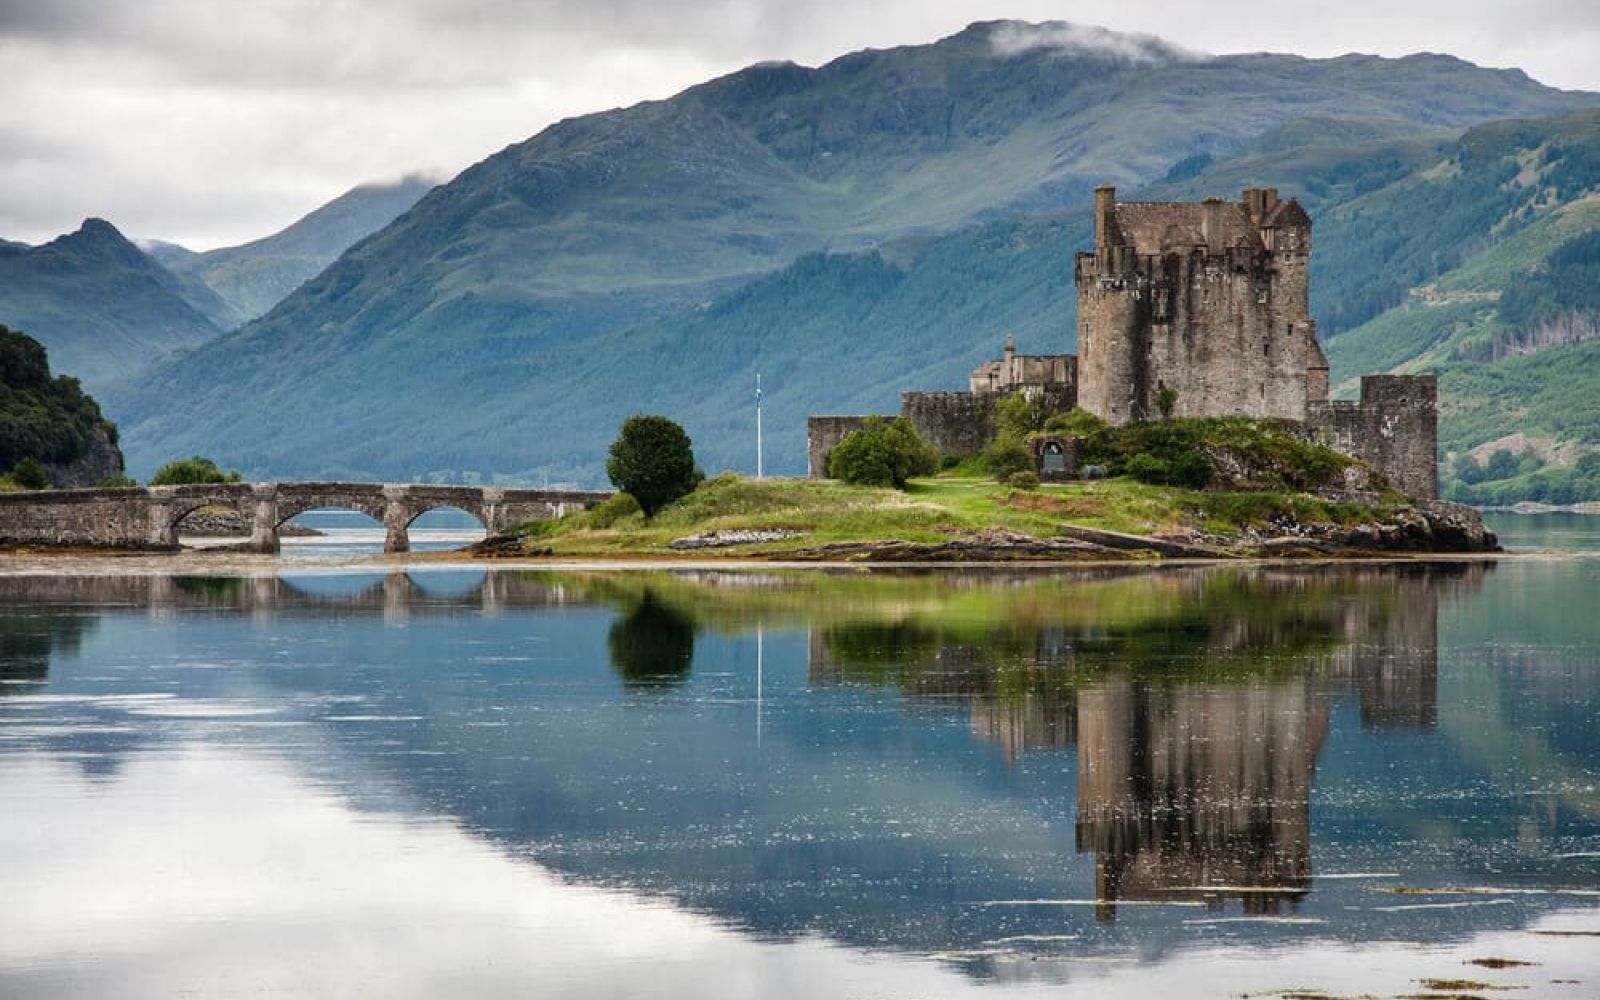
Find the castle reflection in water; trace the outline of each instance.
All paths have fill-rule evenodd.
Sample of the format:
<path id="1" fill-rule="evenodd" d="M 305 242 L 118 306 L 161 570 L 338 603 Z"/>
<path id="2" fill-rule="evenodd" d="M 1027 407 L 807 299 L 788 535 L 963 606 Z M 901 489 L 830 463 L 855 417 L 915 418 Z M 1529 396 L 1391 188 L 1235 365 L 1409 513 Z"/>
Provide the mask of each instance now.
<path id="1" fill-rule="evenodd" d="M 1034 748 L 1077 748 L 1077 850 L 1094 855 L 1099 918 L 1113 921 L 1118 901 L 1201 901 L 1213 910 L 1236 898 L 1247 915 L 1275 915 L 1311 890 L 1310 792 L 1316 763 L 1329 729 L 1330 695 L 1354 693 L 1363 729 L 1432 728 L 1438 719 L 1438 615 L 1441 598 L 1477 588 L 1488 568 L 1479 564 L 1341 571 L 1339 577 L 1268 572 L 1251 579 L 1238 596 L 1274 602 L 1280 614 L 1242 614 L 1232 600 L 1202 593 L 1219 585 L 1215 576 L 1170 577 L 1176 611 L 1122 630 L 1058 623 L 1037 627 L 1030 651 L 989 636 L 932 643 L 903 629 L 887 639 L 904 657 L 927 645 L 925 666 L 911 674 L 908 693 L 916 699 L 966 701 L 973 733 L 1001 745 L 1008 759 Z M 858 635 L 845 642 L 825 630 L 812 633 L 810 675 L 816 684 L 844 683 L 860 675 L 850 655 L 863 647 Z M 1164 667 L 1142 671 L 1141 650 Z"/>
<path id="2" fill-rule="evenodd" d="M 1268 916 L 1298 902 L 1311 888 L 1310 795 L 1335 698 L 1354 696 L 1363 729 L 1432 728 L 1438 719 L 1438 621 L 1441 602 L 1477 588 L 1490 567 L 1479 564 L 1045 575 L 992 573 L 976 577 L 966 589 L 957 579 L 914 575 L 865 592 L 801 576 L 468 573 L 429 587 L 400 572 L 360 580 L 165 576 L 0 578 L 0 608 L 38 602 L 103 611 L 108 605 L 158 616 L 221 610 L 276 616 L 380 615 L 384 617 L 604 605 L 618 608 L 608 650 L 623 684 L 644 687 L 682 683 L 691 673 L 697 632 L 708 627 L 738 633 L 757 627 L 806 630 L 810 685 L 875 684 L 897 686 L 914 705 L 950 705 L 966 712 L 972 733 L 1001 747 L 1008 761 L 1037 748 L 1077 749 L 1076 847 L 1093 855 L 1099 918 L 1114 921 L 1119 902 L 1188 900 L 1219 908 L 1236 899 L 1247 914 Z M 89 615 L 0 617 L 0 652 L 23 683 L 44 681 L 51 647 L 70 648 L 95 619 Z M 963 614 L 962 600 L 1003 593 L 1003 613 Z"/>

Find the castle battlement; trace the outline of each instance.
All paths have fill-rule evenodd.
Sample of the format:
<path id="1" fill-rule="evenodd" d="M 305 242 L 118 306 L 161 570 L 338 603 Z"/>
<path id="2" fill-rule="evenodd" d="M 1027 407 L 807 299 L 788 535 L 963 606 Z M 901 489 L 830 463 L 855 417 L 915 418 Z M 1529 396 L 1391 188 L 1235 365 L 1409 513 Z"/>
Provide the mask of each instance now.
<path id="1" fill-rule="evenodd" d="M 1311 220 L 1295 200 L 1281 201 L 1275 189 L 1247 189 L 1238 202 L 1116 202 L 1114 188 L 1105 185 L 1095 191 L 1095 248 L 1075 256 L 1079 312 L 1079 400 L 1082 407 L 1116 425 L 1155 416 L 1157 395 L 1165 389 L 1175 393 L 1173 414 L 1182 417 L 1237 415 L 1305 420 L 1308 401 L 1327 398 L 1327 368 L 1308 309 L 1308 264 L 1311 245 Z"/>

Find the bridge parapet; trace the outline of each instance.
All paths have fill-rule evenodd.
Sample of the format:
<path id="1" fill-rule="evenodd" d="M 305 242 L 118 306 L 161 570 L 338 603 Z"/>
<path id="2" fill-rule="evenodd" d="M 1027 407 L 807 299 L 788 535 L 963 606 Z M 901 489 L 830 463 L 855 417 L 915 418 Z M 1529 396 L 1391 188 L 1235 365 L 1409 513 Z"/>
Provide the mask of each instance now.
<path id="1" fill-rule="evenodd" d="M 356 510 L 382 523 L 386 528 L 385 552 L 402 552 L 408 550 L 407 528 L 424 512 L 443 507 L 458 507 L 480 520 L 489 534 L 503 534 L 524 521 L 560 517 L 603 501 L 610 492 L 440 485 L 327 482 L 237 483 L 0 493 L 0 544 L 43 544 L 167 550 L 178 549 L 178 527 L 183 518 L 203 506 L 225 506 L 234 509 L 252 529 L 249 549 L 269 553 L 279 551 L 278 529 L 284 521 L 310 510 L 328 508 Z"/>

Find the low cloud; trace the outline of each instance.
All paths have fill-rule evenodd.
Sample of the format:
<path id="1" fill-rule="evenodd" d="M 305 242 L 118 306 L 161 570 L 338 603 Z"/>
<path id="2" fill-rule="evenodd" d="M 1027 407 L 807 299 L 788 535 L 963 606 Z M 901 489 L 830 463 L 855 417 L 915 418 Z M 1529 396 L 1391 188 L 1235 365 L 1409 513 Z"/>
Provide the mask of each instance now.
<path id="1" fill-rule="evenodd" d="M 1115 32 L 1101 27 L 1054 21 L 1041 24 L 1006 22 L 996 26 L 989 39 L 996 55 L 1011 56 L 1034 50 L 1045 49 L 1073 55 L 1099 55 L 1133 63 L 1165 63 L 1179 61 L 1196 61 L 1208 58 L 1206 54 L 1185 49 L 1149 34 Z"/>

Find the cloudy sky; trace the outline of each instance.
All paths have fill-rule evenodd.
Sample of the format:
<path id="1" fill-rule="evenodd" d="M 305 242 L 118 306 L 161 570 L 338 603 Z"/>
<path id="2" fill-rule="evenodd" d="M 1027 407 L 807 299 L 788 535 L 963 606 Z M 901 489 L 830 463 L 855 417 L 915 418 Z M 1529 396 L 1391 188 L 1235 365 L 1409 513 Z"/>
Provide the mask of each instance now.
<path id="1" fill-rule="evenodd" d="M 853 49 L 932 41 L 980 19 L 1064 20 L 1162 36 L 1185 47 L 1212 53 L 1271 50 L 1326 57 L 1354 50 L 1395 56 L 1422 50 L 1448 52 L 1487 66 L 1518 66 L 1549 85 L 1600 91 L 1600 3 L 1590 0 L 1353 0 L 1260 4 L 1252 0 L 1120 0 L 1116 4 L 1031 0 L 568 0 L 0 0 L 0 237 L 39 243 L 98 214 L 132 236 L 174 240 L 199 249 L 240 242 L 274 231 L 355 184 L 421 171 L 443 178 L 562 117 L 672 94 L 693 83 L 759 60 L 788 59 L 813 65 Z"/>

